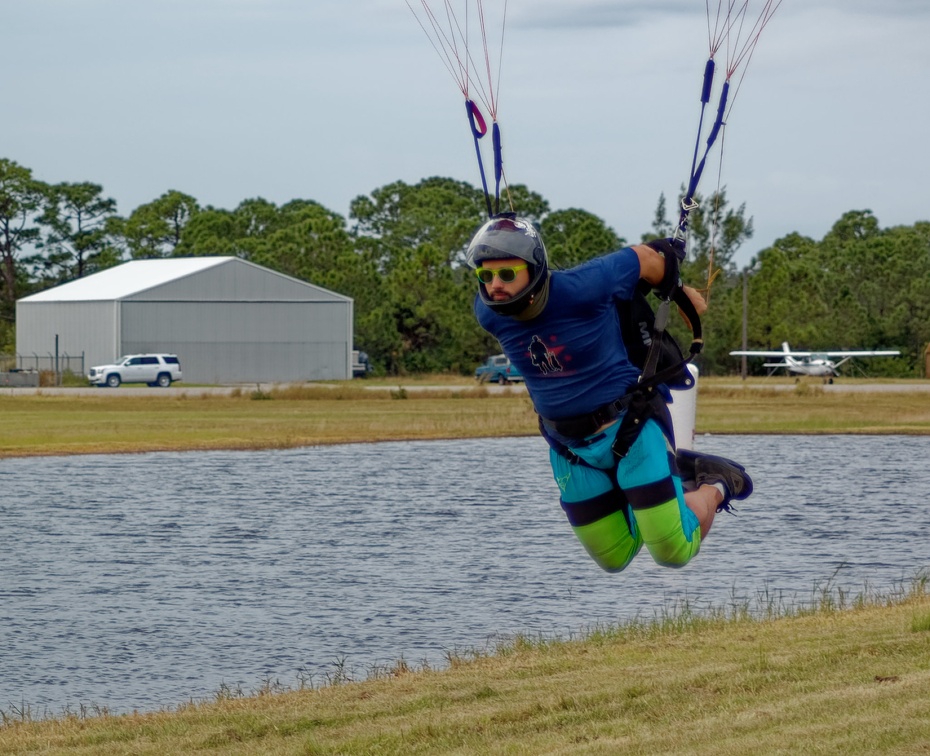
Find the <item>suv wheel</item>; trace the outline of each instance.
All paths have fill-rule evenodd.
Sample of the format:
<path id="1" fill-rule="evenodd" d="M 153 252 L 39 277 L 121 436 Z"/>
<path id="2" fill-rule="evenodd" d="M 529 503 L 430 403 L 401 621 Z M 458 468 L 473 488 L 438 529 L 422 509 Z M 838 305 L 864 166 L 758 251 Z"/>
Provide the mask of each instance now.
<path id="1" fill-rule="evenodd" d="M 106 385 L 111 388 L 116 388 L 120 386 L 121 382 L 121 378 L 119 374 L 108 374 L 106 381 Z"/>
<path id="2" fill-rule="evenodd" d="M 171 378 L 169 374 L 165 373 L 162 373 L 158 375 L 156 382 L 157 386 L 164 388 L 170 387 L 171 383 Z"/>

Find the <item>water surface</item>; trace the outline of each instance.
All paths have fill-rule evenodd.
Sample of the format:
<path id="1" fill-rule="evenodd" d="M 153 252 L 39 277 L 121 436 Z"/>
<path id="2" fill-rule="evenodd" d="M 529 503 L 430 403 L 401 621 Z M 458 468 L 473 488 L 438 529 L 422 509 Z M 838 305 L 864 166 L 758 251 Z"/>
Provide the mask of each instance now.
<path id="1" fill-rule="evenodd" d="M 778 601 L 803 604 L 826 586 L 852 592 L 897 590 L 929 565 L 930 437 L 728 436 L 698 438 L 699 449 L 740 459 L 754 475 L 757 491 L 735 516 L 721 515 L 697 560 L 682 570 L 659 568 L 643 552 L 625 573 L 611 575 L 598 570 L 576 543 L 560 511 L 542 440 L 537 438 L 362 444 L 260 452 L 161 453 L 0 460 L 0 710 L 26 705 L 40 717 L 91 704 L 117 712 L 159 709 L 213 696 L 223 686 L 251 691 L 265 683 L 319 683 L 344 671 L 358 678 L 400 659 L 442 667 L 448 653 L 480 649 L 518 633 L 568 637 L 595 625 L 653 616 L 685 600 L 698 607 Z"/>

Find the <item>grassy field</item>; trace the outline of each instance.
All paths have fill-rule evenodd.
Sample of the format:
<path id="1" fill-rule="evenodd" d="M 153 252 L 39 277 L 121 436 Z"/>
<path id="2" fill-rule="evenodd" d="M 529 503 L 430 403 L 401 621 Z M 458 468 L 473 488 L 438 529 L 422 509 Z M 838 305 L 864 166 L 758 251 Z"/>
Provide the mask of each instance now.
<path id="1" fill-rule="evenodd" d="M 525 394 L 489 397 L 486 389 L 471 388 L 460 391 L 416 392 L 403 389 L 372 391 L 350 386 L 331 388 L 312 387 L 246 391 L 233 396 L 200 394 L 195 390 L 171 396 L 136 396 L 118 391 L 92 395 L 0 396 L 0 417 L 4 418 L 0 438 L 0 456 L 181 450 L 282 448 L 320 444 L 442 438 L 458 438 L 532 433 L 535 428 L 530 404 Z"/>
<path id="2" fill-rule="evenodd" d="M 401 386 L 347 383 L 330 387 L 313 386 L 236 391 L 232 396 L 205 394 L 193 388 L 168 396 L 138 396 L 128 391 L 101 391 L 88 395 L 0 395 L 0 456 L 186 450 L 278 448 L 333 443 L 439 438 L 487 437 L 536 434 L 536 418 L 526 394 L 518 387 L 501 394 L 473 385 L 458 385 L 433 382 L 429 389 L 414 381 Z M 731 382 L 704 379 L 699 392 L 697 433 L 877 433 L 930 434 L 930 392 L 825 392 L 815 383 L 766 388 L 731 387 Z"/>
<path id="3" fill-rule="evenodd" d="M 596 629 L 575 640 L 524 638 L 486 652 L 471 651 L 449 656 L 447 669 L 429 670 L 403 660 L 354 682 L 337 669 L 324 683 L 285 691 L 276 682 L 259 691 L 217 691 L 216 701 L 192 703 L 176 710 L 115 716 L 101 710 L 33 713 L 26 702 L 0 701 L 0 754 L 449 754 L 910 754 L 927 753 L 930 740 L 930 598 L 922 577 L 893 597 L 822 595 L 816 609 L 731 607 L 696 615 L 683 606 L 665 616 L 620 627 Z M 535 433 L 535 418 L 525 393 L 518 389 L 501 394 L 451 381 L 428 391 L 423 381 L 371 390 L 355 385 L 240 391 L 231 396 L 199 395 L 195 387 L 173 396 L 140 397 L 120 390 L 84 396 L 0 395 L 0 456 L 285 447 L 313 444 L 423 438 L 457 438 Z M 705 379 L 700 390 L 697 433 L 930 433 L 930 392 L 827 393 L 814 384 L 750 389 Z"/>
<path id="4" fill-rule="evenodd" d="M 845 392 L 826 392 L 819 384 L 803 383 L 781 391 L 771 388 L 729 388 L 731 382 L 705 381 L 700 388 L 696 427 L 698 433 L 743 433 L 756 434 L 775 433 L 822 434 L 826 433 L 859 434 L 930 434 L 930 391 L 868 391 L 869 383 L 853 384 L 865 391 Z"/>

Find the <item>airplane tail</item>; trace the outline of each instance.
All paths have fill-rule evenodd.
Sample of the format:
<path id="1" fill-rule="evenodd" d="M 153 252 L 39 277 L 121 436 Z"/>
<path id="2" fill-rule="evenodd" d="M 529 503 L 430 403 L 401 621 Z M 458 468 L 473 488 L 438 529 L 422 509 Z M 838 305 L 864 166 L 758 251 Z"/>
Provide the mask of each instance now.
<path id="1" fill-rule="evenodd" d="M 783 351 L 786 355 L 790 353 L 790 348 L 788 343 L 783 341 L 782 346 Z"/>

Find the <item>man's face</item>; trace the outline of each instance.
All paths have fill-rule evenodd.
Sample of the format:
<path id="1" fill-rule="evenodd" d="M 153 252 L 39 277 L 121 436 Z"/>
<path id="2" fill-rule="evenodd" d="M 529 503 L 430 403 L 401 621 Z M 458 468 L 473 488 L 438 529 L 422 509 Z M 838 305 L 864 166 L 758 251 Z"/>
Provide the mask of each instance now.
<path id="1" fill-rule="evenodd" d="M 517 270 L 515 279 L 508 283 L 503 282 L 499 275 L 495 275 L 490 283 L 484 284 L 489 299 L 493 301 L 506 301 L 514 297 L 530 284 L 530 274 L 525 261 L 518 258 L 495 260 L 485 260 L 480 267 L 486 270 L 494 272 L 504 268 L 523 268 Z"/>

